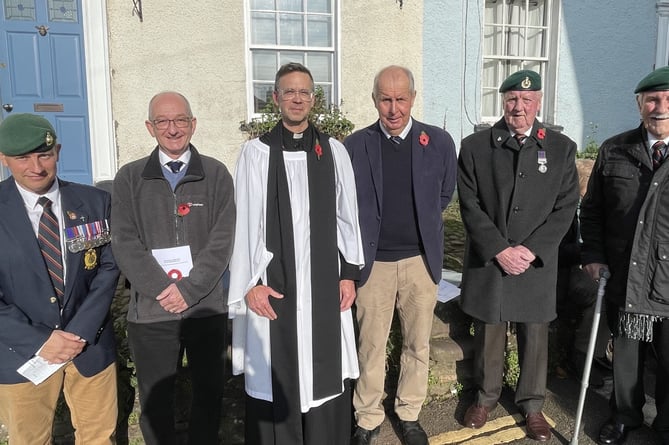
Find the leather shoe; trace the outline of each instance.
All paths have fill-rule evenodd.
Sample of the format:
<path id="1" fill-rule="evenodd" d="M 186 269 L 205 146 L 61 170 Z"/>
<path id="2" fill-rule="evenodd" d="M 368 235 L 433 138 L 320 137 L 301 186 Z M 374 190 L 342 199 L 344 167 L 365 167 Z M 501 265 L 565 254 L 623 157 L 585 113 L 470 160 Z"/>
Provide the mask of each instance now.
<path id="1" fill-rule="evenodd" d="M 467 410 L 465 414 L 463 423 L 465 427 L 471 428 L 478 429 L 484 426 L 488 419 L 489 409 L 482 405 L 472 404 Z"/>
<path id="2" fill-rule="evenodd" d="M 551 438 L 551 434 L 550 427 L 545 418 L 541 412 L 537 412 L 535 413 L 530 413 L 526 415 L 526 424 L 527 436 L 531 439 L 543 442 L 547 441 Z"/>
<path id="3" fill-rule="evenodd" d="M 399 421 L 405 445 L 428 445 L 428 439 L 427 435 L 418 421 L 407 421 L 401 420 Z"/>
<path id="4" fill-rule="evenodd" d="M 378 435 L 380 430 L 380 426 L 378 426 L 372 430 L 368 430 L 359 426 L 355 430 L 355 431 L 351 438 L 351 445 L 368 445 L 372 444 L 374 440 Z"/>
<path id="5" fill-rule="evenodd" d="M 623 444 L 626 438 L 628 432 L 631 428 L 621 423 L 618 423 L 613 420 L 608 420 L 601 428 L 599 434 L 598 443 L 605 445 L 614 445 Z"/>

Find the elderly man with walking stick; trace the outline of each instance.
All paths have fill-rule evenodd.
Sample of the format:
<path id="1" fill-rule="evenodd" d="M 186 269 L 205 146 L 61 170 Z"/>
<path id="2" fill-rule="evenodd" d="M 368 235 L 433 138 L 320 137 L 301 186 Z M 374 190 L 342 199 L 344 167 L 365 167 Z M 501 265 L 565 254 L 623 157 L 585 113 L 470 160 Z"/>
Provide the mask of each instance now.
<path id="1" fill-rule="evenodd" d="M 669 443 L 669 297 L 669 194 L 662 192 L 669 187 L 669 163 L 664 163 L 669 139 L 669 67 L 663 67 L 652 72 L 641 80 L 634 91 L 641 117 L 641 125 L 604 141 L 600 149 L 581 208 L 581 231 L 583 239 L 582 263 L 593 279 L 597 279 L 601 268 L 609 269 L 611 275 L 606 292 L 607 315 L 609 326 L 614 335 L 614 355 L 613 366 L 614 388 L 610 399 L 611 417 L 601 428 L 598 440 L 599 444 L 623 444 L 629 430 L 642 426 L 644 418 L 642 410 L 645 403 L 643 376 L 646 353 L 652 348 L 657 356 L 657 379 L 655 391 L 657 414 L 652 426 L 664 444 Z"/>

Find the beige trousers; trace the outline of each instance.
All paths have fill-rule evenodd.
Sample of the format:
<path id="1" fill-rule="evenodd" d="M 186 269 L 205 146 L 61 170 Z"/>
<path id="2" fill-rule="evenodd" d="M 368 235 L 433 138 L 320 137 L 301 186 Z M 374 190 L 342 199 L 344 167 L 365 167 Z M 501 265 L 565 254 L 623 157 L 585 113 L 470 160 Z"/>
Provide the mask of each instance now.
<path id="1" fill-rule="evenodd" d="M 400 359 L 400 371 L 394 408 L 396 413 L 401 420 L 413 421 L 417 419 L 426 396 L 429 365 L 429 343 L 438 287 L 432 280 L 421 255 L 394 262 L 374 262 L 369 279 L 358 291 L 356 302 L 359 330 L 358 355 L 360 367 L 360 377 L 356 383 L 353 400 L 357 425 L 370 431 L 383 422 L 385 415 L 382 404 L 385 377 L 386 347 L 395 308 L 397 309 L 402 331 L 402 347 Z"/>
<path id="2" fill-rule="evenodd" d="M 113 363 L 103 371 L 91 377 L 83 377 L 71 361 L 39 385 L 35 385 L 31 382 L 15 384 L 0 384 L 0 418 L 8 428 L 10 445 L 50 445 L 52 441 L 52 427 L 59 394 L 63 390 L 67 404 L 70 409 L 72 425 L 75 429 L 75 444 L 80 445 L 112 445 L 112 437 L 116 428 L 117 412 L 116 365 Z"/>

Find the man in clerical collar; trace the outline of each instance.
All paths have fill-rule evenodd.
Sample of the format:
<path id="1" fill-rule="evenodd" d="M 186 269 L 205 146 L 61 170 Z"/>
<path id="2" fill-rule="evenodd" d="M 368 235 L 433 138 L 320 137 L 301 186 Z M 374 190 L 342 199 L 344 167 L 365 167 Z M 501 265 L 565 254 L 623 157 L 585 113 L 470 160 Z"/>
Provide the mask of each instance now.
<path id="1" fill-rule="evenodd" d="M 228 303 L 233 325 L 233 373 L 245 373 L 246 395 L 246 443 L 311 445 L 348 443 L 351 417 L 350 380 L 359 377 L 351 307 L 356 295 L 355 286 L 363 261 L 355 188 L 350 161 L 341 143 L 316 129 L 308 120 L 314 97 L 314 83 L 310 70 L 298 63 L 287 63 L 277 71 L 273 98 L 281 113 L 281 121 L 267 134 L 247 142 L 242 149 L 236 169 L 235 190 L 238 215 L 231 266 L 231 284 Z"/>

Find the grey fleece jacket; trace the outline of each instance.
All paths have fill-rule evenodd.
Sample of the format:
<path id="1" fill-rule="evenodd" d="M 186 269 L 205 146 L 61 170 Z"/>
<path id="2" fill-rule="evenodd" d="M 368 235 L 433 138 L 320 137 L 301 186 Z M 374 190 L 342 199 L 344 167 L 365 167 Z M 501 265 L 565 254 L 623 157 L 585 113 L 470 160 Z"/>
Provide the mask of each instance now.
<path id="1" fill-rule="evenodd" d="M 113 254 L 122 272 L 131 284 L 131 296 L 128 312 L 128 321 L 142 323 L 177 320 L 183 317 L 199 318 L 227 312 L 227 285 L 224 280 L 232 250 L 235 224 L 235 210 L 232 178 L 225 166 L 213 158 L 202 155 L 191 145 L 191 158 L 185 175 L 173 192 L 162 172 L 157 148 L 147 157 L 127 164 L 118 171 L 113 184 L 111 225 Z M 194 263 L 188 277 L 183 277 L 176 284 L 190 308 L 180 314 L 172 314 L 164 310 L 155 297 L 173 282 L 153 257 L 150 250 L 189 245 Z M 178 211 L 180 206 L 188 211 Z"/>

